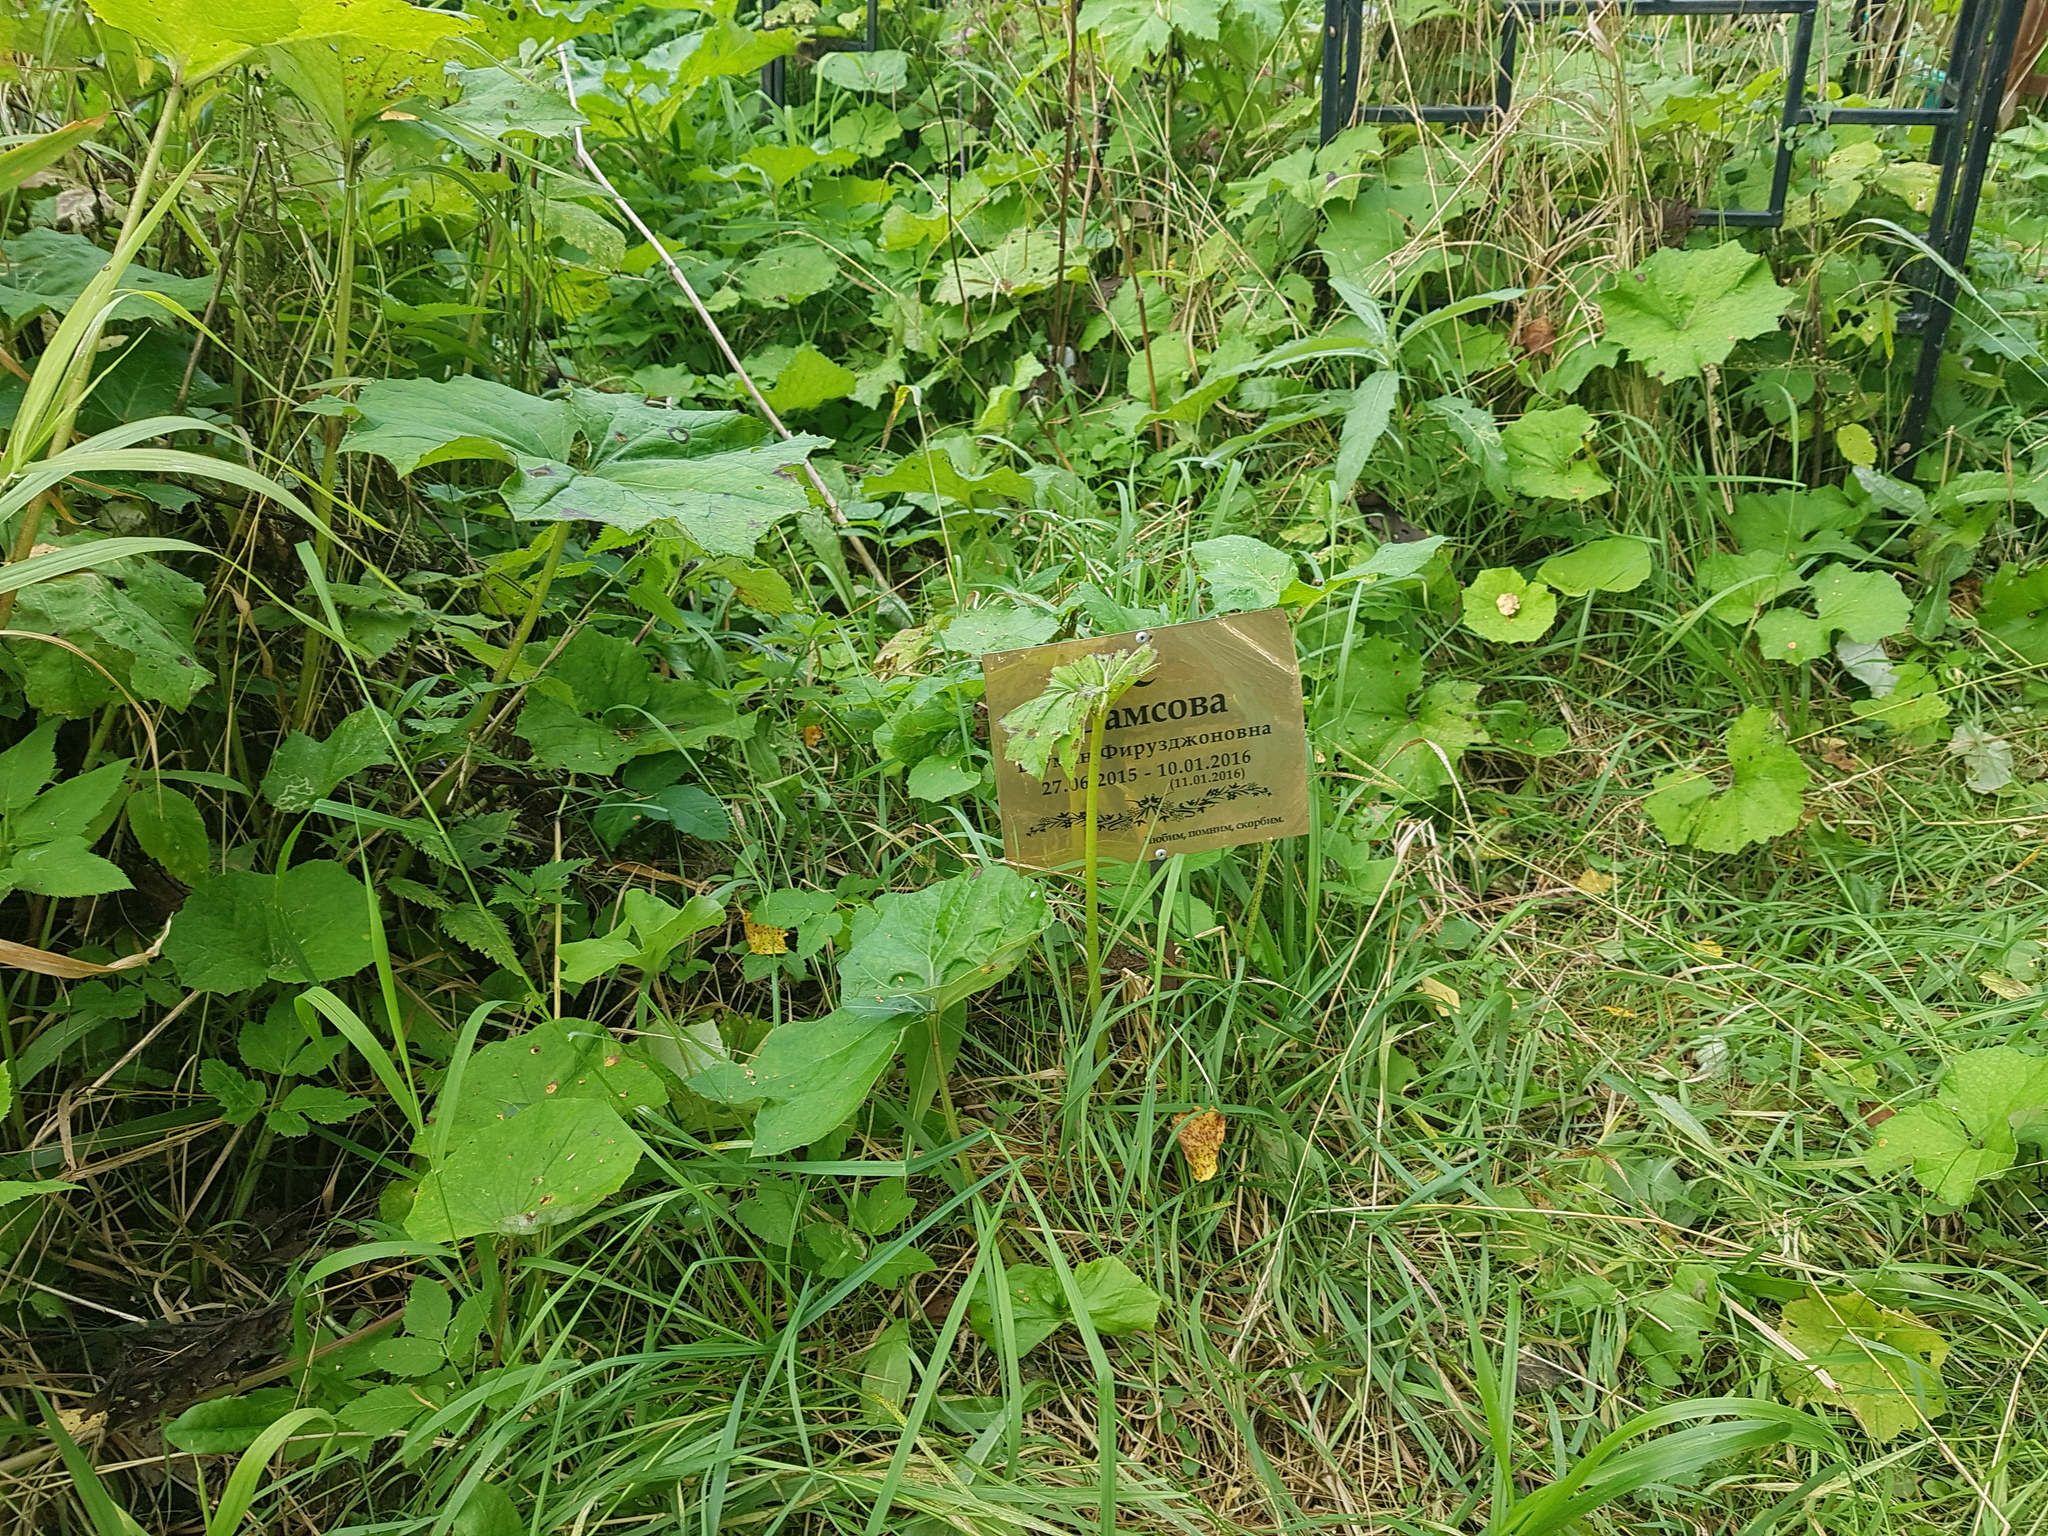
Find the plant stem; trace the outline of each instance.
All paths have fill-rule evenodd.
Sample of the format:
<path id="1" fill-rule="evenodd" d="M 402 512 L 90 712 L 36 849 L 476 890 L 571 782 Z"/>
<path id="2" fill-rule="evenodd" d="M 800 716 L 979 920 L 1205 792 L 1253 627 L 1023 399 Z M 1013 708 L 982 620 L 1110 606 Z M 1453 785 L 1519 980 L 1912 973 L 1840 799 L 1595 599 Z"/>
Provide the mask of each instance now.
<path id="1" fill-rule="evenodd" d="M 531 597 L 503 657 L 493 673 L 491 681 L 499 685 L 509 678 L 537 622 L 558 569 L 571 526 L 568 521 L 554 523 L 545 550 L 544 563 Z"/>
<path id="2" fill-rule="evenodd" d="M 1085 947 L 1091 1016 L 1100 993 L 1101 963 L 1098 864 L 1099 767 L 1109 703 L 1106 698 L 1091 711 L 1084 810 L 1084 881 Z"/>

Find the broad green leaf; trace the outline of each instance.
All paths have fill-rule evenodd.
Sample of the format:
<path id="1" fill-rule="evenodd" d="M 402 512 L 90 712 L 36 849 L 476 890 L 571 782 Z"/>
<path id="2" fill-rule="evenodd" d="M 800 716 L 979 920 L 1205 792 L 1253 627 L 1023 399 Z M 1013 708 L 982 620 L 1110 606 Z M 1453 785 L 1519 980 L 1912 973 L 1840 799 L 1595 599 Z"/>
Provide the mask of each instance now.
<path id="1" fill-rule="evenodd" d="M 1787 1400 L 1796 1405 L 1823 1405 L 1848 1410 L 1869 1437 L 1883 1444 L 1946 1413 L 1940 1370 L 1949 1352 L 1949 1342 L 1911 1313 L 1883 1308 L 1854 1292 L 1833 1292 L 1786 1303 L 1781 1312 L 1780 1333 L 1805 1359 L 1779 1358 L 1774 1369 Z"/>
<path id="2" fill-rule="evenodd" d="M 210 844 L 203 815 L 188 796 L 160 784 L 136 790 L 129 798 L 126 806 L 130 828 L 144 852 L 157 861 L 173 878 L 188 886 L 196 885 L 207 875 L 211 863 Z"/>
<path id="3" fill-rule="evenodd" d="M 336 1409 L 336 1416 L 347 1430 L 379 1438 L 400 1434 L 417 1421 L 440 1406 L 439 1394 L 429 1397 L 419 1386 L 403 1384 L 373 1387 Z"/>
<path id="4" fill-rule="evenodd" d="M 1110 73 L 1121 78 L 1167 51 L 1177 33 L 1207 42 L 1218 39 L 1223 9 L 1222 0 L 1088 0 L 1080 14 L 1080 27 L 1094 34 Z"/>
<path id="5" fill-rule="evenodd" d="M 268 979 L 323 982 L 354 974 L 372 962 L 370 896 L 363 884 L 338 863 L 312 859 L 274 876 L 232 870 L 209 878 L 194 889 L 173 921 L 163 949 L 185 985 L 199 991 L 230 992 L 248 990 Z"/>
<path id="6" fill-rule="evenodd" d="M 1753 707 L 1745 710 L 1730 729 L 1725 745 L 1733 772 L 1729 787 L 1716 793 L 1710 780 L 1695 771 L 1683 770 L 1664 775 L 1642 805 L 1668 844 L 1693 846 L 1710 853 L 1729 853 L 1792 830 L 1798 825 L 1810 772 L 1795 750 L 1784 744 L 1769 710 Z"/>
<path id="7" fill-rule="evenodd" d="M 485 1233 L 524 1235 L 577 1218 L 628 1182 L 645 1148 L 640 1139 L 609 1105 L 593 1098 L 543 1099 L 521 1110 L 515 1121 L 486 1123 L 453 1138 L 445 1155 L 420 1182 L 406 1226 L 413 1238 L 443 1243 Z"/>
<path id="8" fill-rule="evenodd" d="M 886 1424 L 899 1424 L 915 1387 L 914 1362 L 908 1322 L 900 1319 L 888 1326 L 862 1356 L 861 1392 L 867 1421 Z"/>
<path id="9" fill-rule="evenodd" d="M 1341 428 L 1338 454 L 1333 467 L 1329 495 L 1338 503 L 1349 496 L 1359 476 L 1388 427 L 1399 395 L 1401 376 L 1390 369 L 1372 375 L 1354 391 Z"/>
<path id="10" fill-rule="evenodd" d="M 964 753 L 929 756 L 919 761 L 908 773 L 905 786 L 911 797 L 932 802 L 943 802 L 980 785 L 982 781 L 982 775 L 969 767 Z"/>
<path id="11" fill-rule="evenodd" d="M 1818 622 L 1831 633 L 1840 632 L 1853 642 L 1868 643 L 1905 631 L 1911 619 L 1911 604 L 1895 576 L 1879 571 L 1859 571 L 1837 563 L 1820 571 L 1811 581 Z"/>
<path id="12" fill-rule="evenodd" d="M 943 264 L 940 277 L 932 293 L 932 303 L 945 306 L 964 305 L 980 299 L 1017 300 L 1050 288 L 1064 276 L 1069 279 L 1085 273 L 1085 255 L 1070 241 L 1066 249 L 1068 268 L 1064 275 L 1059 270 L 1061 247 L 1057 229 L 1047 226 L 1014 228 L 995 248 L 949 257 Z"/>
<path id="13" fill-rule="evenodd" d="M 1541 582 L 1529 582 L 1513 569 L 1499 568 L 1482 571 L 1462 592 L 1463 620 L 1465 627 L 1488 639 L 1506 643 L 1531 643 L 1541 638 L 1556 620 L 1557 608 L 1556 595 Z"/>
<path id="14" fill-rule="evenodd" d="M 40 314 L 65 315 L 112 258 L 109 253 L 79 235 L 48 229 L 34 229 L 0 244 L 0 310 L 17 326 Z M 196 315 L 204 309 L 212 290 L 212 279 L 179 277 L 131 263 L 122 273 L 118 290 L 129 295 L 159 294 Z M 170 320 L 171 312 L 151 298 L 129 296 L 115 302 L 107 319 L 114 324 Z"/>
<path id="15" fill-rule="evenodd" d="M 293 730 L 274 755 L 260 787 L 265 798 L 284 812 L 302 812 L 332 793 L 340 784 L 368 767 L 390 765 L 395 727 L 388 716 L 374 706 L 366 706 L 345 717 L 323 741 Z"/>
<path id="16" fill-rule="evenodd" d="M 84 1186 L 59 1180 L 24 1181 L 18 1180 L 0 1180 L 0 1207 L 11 1205 L 22 1200 L 79 1189 Z"/>
<path id="17" fill-rule="evenodd" d="M 1918 1181 L 1939 1199 L 1954 1206 L 1968 1205 L 1979 1183 L 2002 1174 L 2017 1161 L 2017 1129 L 2048 1112 L 2048 1058 L 2034 1057 L 2005 1045 L 1967 1052 L 1949 1061 L 1937 1097 L 1891 1116 L 1881 1124 L 1864 1162 L 1870 1173 L 1881 1174 L 1909 1162 Z"/>
<path id="18" fill-rule="evenodd" d="M 735 1217 L 746 1230 L 771 1247 L 787 1248 L 793 1245 L 802 1211 L 802 1194 L 786 1180 L 771 1177 L 762 1179 L 755 1193 L 734 1207 Z"/>
<path id="19" fill-rule="evenodd" d="M 768 1034 L 754 1060 L 745 1064 L 719 1063 L 690 1081 L 691 1089 L 719 1103 L 766 1102 L 754 1121 L 753 1146 L 756 1155 L 772 1155 L 806 1145 L 832 1132 L 852 1114 L 893 1059 L 902 1033 L 902 1019 L 843 1009 L 820 1020 L 782 1024 Z"/>
<path id="20" fill-rule="evenodd" d="M 797 350 L 776 376 L 773 386 L 764 393 L 769 405 L 779 413 L 812 409 L 829 401 L 844 398 L 859 382 L 855 373 L 828 358 L 814 346 L 806 345 Z M 829 55 L 834 58 L 849 55 Z"/>
<path id="21" fill-rule="evenodd" d="M 880 1237 L 900 1226 L 914 1214 L 917 1203 L 907 1195 L 904 1180 L 881 1180 L 867 1190 L 848 1199 L 848 1220 L 855 1230 L 872 1237 Z"/>
<path id="22" fill-rule="evenodd" d="M 1283 594 L 1300 579 L 1295 557 L 1246 535 L 1227 535 L 1191 544 L 1188 549 L 1210 591 L 1213 607 L 1218 614 L 1269 609 L 1280 605 Z"/>
<path id="23" fill-rule="evenodd" d="M 1044 896 L 1035 883 L 998 863 L 909 893 L 885 894 L 854 919 L 851 949 L 838 966 L 844 997 L 848 1006 L 906 1003 L 935 1014 L 999 982 L 1011 970 L 1050 920 Z"/>
<path id="24" fill-rule="evenodd" d="M 814 241 L 795 240 L 771 247 L 749 261 L 735 274 L 742 293 L 759 304 L 794 305 L 830 289 L 839 279 L 839 265 L 832 252 Z M 765 145 L 749 152 L 748 160 L 780 185 L 827 158 L 808 148 Z"/>
<path id="25" fill-rule="evenodd" d="M 624 1118 L 663 1103 L 666 1097 L 654 1070 L 627 1050 L 601 1026 L 578 1019 L 547 1021 L 531 1030 L 478 1048 L 465 1062 L 453 1105 L 438 1101 L 419 1150 L 428 1150 L 443 1134 L 452 1139 L 517 1122 L 536 1106 L 570 1099 L 596 1101 Z"/>
<path id="26" fill-rule="evenodd" d="M 1946 747 L 1950 754 L 1962 759 L 1970 771 L 1966 786 L 1979 794 L 1991 794 L 2010 785 L 2015 777 L 2014 751 L 2011 742 L 1975 726 L 1958 725 Z"/>
<path id="27" fill-rule="evenodd" d="M 59 722 L 45 718 L 17 743 L 0 753 L 0 815 L 12 815 L 30 804 L 56 774 L 54 744 Z"/>
<path id="28" fill-rule="evenodd" d="M 1095 1332 L 1112 1336 L 1154 1329 L 1164 1299 L 1135 1275 L 1120 1259 L 1108 1257 L 1073 1266 L 1072 1282 Z M 1073 1318 L 1068 1296 L 1052 1268 L 1032 1265 L 1007 1265 L 1003 1279 L 1010 1298 L 1017 1351 L 1021 1355 L 1041 1343 Z M 977 1332 L 993 1345 L 1001 1336 L 987 1281 L 970 1308 L 970 1322 Z"/>
<path id="29" fill-rule="evenodd" d="M 1640 1314 L 1632 1316 L 1627 1342 L 1630 1353 L 1639 1360 L 1653 1381 L 1666 1388 L 1680 1386 L 1684 1372 L 1699 1365 L 1705 1350 L 1705 1333 L 1717 1323 L 1720 1310 L 1715 1271 L 1701 1265 L 1680 1265 L 1670 1286 L 1637 1297 Z"/>
<path id="30" fill-rule="evenodd" d="M 1554 409 L 1530 411 L 1500 428 L 1501 447 L 1506 457 L 1509 484 L 1522 494 L 1585 502 L 1613 487 L 1585 452 L 1597 424 L 1591 414 L 1577 405 L 1568 405 Z"/>
<path id="31" fill-rule="evenodd" d="M 16 844 L 35 844 L 75 838 L 95 839 L 112 822 L 127 791 L 128 759 L 119 759 L 76 777 L 61 780 L 7 819 L 7 837 Z"/>
<path id="32" fill-rule="evenodd" d="M 1950 704 L 1938 678 L 1920 663 L 1902 663 L 1896 667 L 1894 685 L 1881 697 L 1852 701 L 1851 708 L 1857 717 L 1885 727 L 1896 733 L 1906 732 L 1937 723 L 1949 715 Z"/>
<path id="33" fill-rule="evenodd" d="M 1462 752 L 1489 739 L 1478 715 L 1479 683 L 1443 681 L 1424 689 L 1422 660 L 1413 649 L 1386 637 L 1373 637 L 1354 647 L 1343 674 L 1331 682 L 1316 698 L 1317 733 L 1402 798 L 1426 800 L 1453 783 Z"/>
<path id="34" fill-rule="evenodd" d="M 342 442 L 342 452 L 371 452 L 389 461 L 397 473 L 405 477 L 424 467 L 453 460 L 486 459 L 513 465 L 521 456 L 543 459 L 567 459 L 575 439 L 575 422 L 566 401 L 541 399 L 486 380 L 460 375 L 445 382 L 388 378 L 363 386 L 355 403 L 359 416 Z"/>
<path id="35" fill-rule="evenodd" d="M 587 124 L 588 119 L 569 103 L 558 72 L 543 61 L 532 70 L 533 78 L 501 64 L 450 70 L 448 78 L 460 91 L 459 100 L 444 109 L 444 115 L 470 131 L 489 138 L 501 138 L 512 131 L 544 138 L 565 138 L 575 128 Z"/>
<path id="36" fill-rule="evenodd" d="M 277 41 L 299 28 L 301 0 L 253 0 L 228 8 L 198 0 L 93 0 L 92 10 L 102 22 L 126 32 L 168 59 L 187 85 L 198 83 L 246 56 L 253 48 Z"/>
<path id="37" fill-rule="evenodd" d="M 450 1536 L 526 1536 L 531 1528 L 527 1517 L 522 1514 L 501 1483 L 480 1482 L 470 1489 L 451 1525 Z"/>
<path id="38" fill-rule="evenodd" d="M 799 436 L 703 457 L 645 458 L 608 461 L 581 472 L 558 460 L 518 459 L 517 471 L 501 492 L 515 520 L 534 522 L 593 520 L 629 532 L 641 532 L 666 520 L 674 523 L 709 555 L 747 556 L 770 527 L 809 504 L 797 469 L 815 449 L 830 445 L 827 438 Z"/>
<path id="39" fill-rule="evenodd" d="M 638 754 L 697 747 L 719 737 L 745 737 L 753 723 L 693 679 L 656 677 L 650 658 L 627 640 L 585 627 L 569 644 L 530 694 L 513 731 L 532 745 L 536 766 L 607 776 Z"/>
<path id="40" fill-rule="evenodd" d="M 1625 348 L 1629 357 L 1663 380 L 1691 378 L 1725 361 L 1738 342 L 1777 331 L 1780 319 L 1796 300 L 1795 290 L 1777 285 L 1765 260 L 1731 241 L 1703 249 L 1665 248 L 1653 253 L 1637 271 L 1617 278 L 1598 297 L 1609 341 Z"/>
<path id="41" fill-rule="evenodd" d="M 298 1406 L 297 1393 L 288 1387 L 271 1387 L 188 1407 L 163 1427 L 163 1440 L 179 1451 L 191 1454 L 216 1455 L 236 1454 L 248 1449 L 262 1432 Z"/>
<path id="42" fill-rule="evenodd" d="M 90 852 L 84 838 L 69 836 L 17 850 L 11 863 L 0 871 L 0 880 L 12 888 L 52 897 L 73 898 L 107 894 L 132 888 L 129 878 L 116 864 Z"/>
<path id="43" fill-rule="evenodd" d="M 1860 560 L 1865 554 L 1851 538 L 1868 516 L 1868 509 L 1851 502 L 1837 487 L 1786 489 L 1770 493 L 1748 493 L 1735 496 L 1732 509 L 1720 513 L 1723 521 L 1744 552 L 1777 554 L 1799 562 L 1812 555 L 1831 554 Z"/>
<path id="44" fill-rule="evenodd" d="M 0 665 L 20 678 L 32 709 L 74 718 L 124 702 L 123 692 L 183 710 L 213 676 L 194 654 L 193 627 L 206 596 L 200 584 L 154 560 L 114 557 L 107 559 L 108 569 L 85 569 L 20 588 L 10 629 L 56 636 L 83 651 L 90 661 L 56 645 L 13 639 L 0 649 Z M 69 534 L 50 540 L 67 552 L 129 542 L 100 539 L 97 535 Z"/>
<path id="45" fill-rule="evenodd" d="M 1030 481 L 1015 471 L 1000 467 L 977 476 L 963 475 L 943 449 L 932 448 L 905 458 L 884 475 L 866 477 L 861 483 L 863 495 L 919 493 L 939 496 L 972 508 L 987 508 L 1006 503 L 1028 503 L 1034 498 Z"/>
<path id="46" fill-rule="evenodd" d="M 1696 569 L 1696 586 L 1708 598 L 1707 610 L 1715 619 L 1734 624 L 1748 624 L 1760 608 L 1805 585 L 1790 559 L 1774 550 L 1763 549 L 1734 554 L 1718 552 L 1702 557 Z"/>
<path id="47" fill-rule="evenodd" d="M 600 976 L 609 974 L 633 963 L 640 951 L 640 946 L 622 932 L 616 932 L 601 937 L 562 944 L 557 952 L 561 979 L 569 987 L 579 987 Z"/>
<path id="48" fill-rule="evenodd" d="M 1760 653 L 1765 659 L 1794 664 L 1804 664 L 1829 653 L 1829 630 L 1812 616 L 1790 609 L 1774 609 L 1760 616 L 1756 624 L 1756 637 Z"/>
<path id="49" fill-rule="evenodd" d="M 908 55 L 901 50 L 879 49 L 871 52 L 844 51 L 831 53 L 819 60 L 816 68 L 818 81 L 846 90 L 873 93 L 889 93 L 904 90 L 908 83 Z"/>
<path id="50" fill-rule="evenodd" d="M 1628 592 L 1640 587 L 1653 571 L 1649 547 L 1636 538 L 1615 537 L 1596 541 L 1545 560 L 1537 572 L 1542 581 L 1568 597 L 1579 597 L 1591 592 Z"/>
<path id="51" fill-rule="evenodd" d="M 1050 639 L 1063 623 L 1060 614 L 1007 601 L 996 601 L 956 613 L 937 637 L 942 648 L 955 654 L 975 656 L 1038 645 Z"/>
<path id="52" fill-rule="evenodd" d="M 2034 665 L 2048 665 L 2048 564 L 2023 572 L 2018 566 L 2006 562 L 1984 586 L 1981 604 L 1975 617 L 1981 630 L 2024 662 Z"/>
<path id="53" fill-rule="evenodd" d="M 451 40 L 474 26 L 462 13 L 412 5 L 403 0 L 300 0 L 300 19 L 290 33 L 265 49 L 264 60 L 274 77 L 310 108 L 335 144 L 345 143 L 364 121 L 416 89 L 440 92 L 440 57 Z"/>

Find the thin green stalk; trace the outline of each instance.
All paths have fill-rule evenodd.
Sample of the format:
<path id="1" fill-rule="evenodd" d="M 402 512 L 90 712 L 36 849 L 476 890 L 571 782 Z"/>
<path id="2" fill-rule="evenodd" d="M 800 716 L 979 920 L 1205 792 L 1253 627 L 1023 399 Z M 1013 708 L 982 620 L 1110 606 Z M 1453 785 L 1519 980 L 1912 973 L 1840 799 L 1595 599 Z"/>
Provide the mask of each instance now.
<path id="1" fill-rule="evenodd" d="M 537 622 L 560 564 L 571 526 L 567 521 L 555 523 L 549 536 L 545 551 L 543 566 L 532 595 L 501 660 L 492 675 L 492 684 L 501 684 L 509 678 Z"/>
<path id="2" fill-rule="evenodd" d="M 1099 766 L 1109 705 L 1105 698 L 1090 713 L 1090 730 L 1084 810 L 1084 874 L 1085 948 L 1091 1015 L 1100 993 L 1101 962 L 1098 865 Z"/>

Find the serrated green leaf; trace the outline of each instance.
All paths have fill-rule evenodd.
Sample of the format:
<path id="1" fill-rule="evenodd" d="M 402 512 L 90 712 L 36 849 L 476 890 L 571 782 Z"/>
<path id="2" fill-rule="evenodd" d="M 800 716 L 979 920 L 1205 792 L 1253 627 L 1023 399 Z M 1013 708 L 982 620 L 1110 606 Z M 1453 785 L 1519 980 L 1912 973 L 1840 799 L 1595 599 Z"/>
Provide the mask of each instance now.
<path id="1" fill-rule="evenodd" d="M 1343 674 L 1318 695 L 1316 702 L 1317 733 L 1383 780 L 1387 788 L 1406 798 L 1427 800 L 1453 782 L 1462 752 L 1489 739 L 1478 717 L 1479 683 L 1446 681 L 1423 688 L 1424 668 L 1417 652 L 1386 637 L 1374 637 L 1354 647 Z"/>
<path id="2" fill-rule="evenodd" d="M 372 963 L 371 897 L 361 882 L 332 860 L 310 860 L 276 876 L 234 871 L 212 876 L 194 889 L 171 924 L 163 950 L 185 985 L 199 991 L 232 992 L 250 989 L 269 979 L 322 982 L 353 974 Z"/>
<path id="3" fill-rule="evenodd" d="M 1002 759 L 1015 764 L 1034 778 L 1045 779 L 1049 763 L 1056 758 L 1069 779 L 1076 774 L 1093 714 L 1110 709 L 1156 663 L 1156 653 L 1147 645 L 1134 650 L 1091 654 L 1051 668 L 1044 691 L 1001 717 L 999 751 Z"/>
<path id="4" fill-rule="evenodd" d="M 1838 632 L 1857 643 L 1870 643 L 1904 631 L 1911 620 L 1911 604 L 1895 576 L 1884 572 L 1856 570 L 1836 563 L 1820 571 L 1811 581 L 1818 622 L 1832 634 Z"/>
<path id="5" fill-rule="evenodd" d="M 81 837 L 62 837 L 46 843 L 18 850 L 3 873 L 12 888 L 52 897 L 73 898 L 106 894 L 133 888 L 126 874 L 111 862 L 90 852 L 87 843 Z"/>
<path id="6" fill-rule="evenodd" d="M 280 1136 L 295 1137 L 307 1134 L 311 1124 L 337 1124 L 352 1118 L 371 1107 L 369 1101 L 335 1088 L 312 1084 L 298 1084 L 270 1109 L 265 1122 L 269 1129 Z"/>
<path id="7" fill-rule="evenodd" d="M 1663 776 L 1643 807 L 1667 842 L 1677 846 L 1690 845 L 1710 853 L 1729 853 L 1792 830 L 1798 825 L 1810 772 L 1795 750 L 1783 743 L 1770 711 L 1755 707 L 1745 710 L 1729 731 L 1725 744 L 1733 772 L 1729 788 L 1716 792 L 1708 779 L 1695 771 L 1681 771 Z"/>
<path id="8" fill-rule="evenodd" d="M 200 1078 L 202 1089 L 220 1102 L 223 1120 L 230 1125 L 240 1126 L 251 1121 L 262 1111 L 269 1097 L 265 1086 L 247 1077 L 229 1063 L 216 1059 L 207 1059 L 201 1063 Z"/>
<path id="9" fill-rule="evenodd" d="M 1766 261 L 1732 241 L 1702 249 L 1664 248 L 1654 253 L 1636 272 L 1619 277 L 1597 298 L 1606 326 L 1606 340 L 1619 345 L 1654 375 L 1665 380 L 1698 377 L 1706 367 L 1722 364 L 1738 342 L 1776 331 L 1780 318 L 1797 298 L 1794 290 L 1777 286 Z"/>
<path id="10" fill-rule="evenodd" d="M 1948 716 L 1950 703 L 1937 678 L 1921 663 L 1903 663 L 1894 668 L 1895 679 L 1892 688 L 1882 697 L 1852 701 L 1851 709 L 1858 718 L 1883 726 L 1898 734 L 1936 723 Z"/>
<path id="11" fill-rule="evenodd" d="M 454 906 L 439 916 L 439 927 L 448 937 L 485 957 L 506 970 L 517 972 L 520 968 L 518 952 L 503 918 L 495 912 L 474 902 Z"/>
<path id="12" fill-rule="evenodd" d="M 2004 1045 L 1967 1052 L 1949 1061 L 1936 1099 L 1901 1110 L 1881 1123 L 1863 1163 L 1870 1172 L 1880 1175 L 1909 1162 L 1918 1181 L 1944 1203 L 1967 1206 L 1980 1183 L 2004 1173 L 2017 1159 L 2017 1130 L 2048 1115 L 2048 1061 Z"/>
<path id="13" fill-rule="evenodd" d="M 2048 665 L 2048 565 L 2023 572 L 2018 566 L 2006 562 L 1984 586 L 1981 603 L 1976 616 L 1980 629 L 2020 658 L 2032 665 Z"/>
<path id="14" fill-rule="evenodd" d="M 1463 625 L 1484 638 L 1505 643 L 1531 643 L 1541 638 L 1555 621 L 1557 610 L 1556 594 L 1540 582 L 1530 582 L 1510 568 L 1484 569 L 1462 593 Z"/>
<path id="15" fill-rule="evenodd" d="M 977 476 L 964 475 L 942 448 L 931 448 L 906 457 L 884 475 L 868 477 L 861 482 L 864 496 L 885 493 L 935 495 L 971 508 L 988 508 L 1011 502 L 1028 503 L 1033 497 L 1031 482 L 1013 469 L 997 468 Z"/>

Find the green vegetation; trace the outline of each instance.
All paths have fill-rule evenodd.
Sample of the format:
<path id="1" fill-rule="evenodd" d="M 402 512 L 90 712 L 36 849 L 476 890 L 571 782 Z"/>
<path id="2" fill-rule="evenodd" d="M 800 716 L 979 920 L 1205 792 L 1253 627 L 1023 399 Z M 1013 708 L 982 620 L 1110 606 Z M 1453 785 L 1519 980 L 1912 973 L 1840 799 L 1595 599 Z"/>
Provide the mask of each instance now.
<path id="1" fill-rule="evenodd" d="M 35 0 L 8 18 L 0 241 L 0 1329 L 0 1497 L 12 1531 L 58 1533 L 962 1532 L 2017 1533 L 2048 1511 L 2042 1148 L 2048 1137 L 2048 678 L 2047 127 L 2024 114 L 2002 135 L 1927 449 L 1902 463 L 1893 438 L 1917 351 L 1904 272 L 1935 187 L 1924 129 L 1801 127 L 1784 230 L 1689 228 L 1674 207 L 1762 205 L 1782 96 L 1782 19 L 1576 17 L 1528 25 L 1510 123 L 1315 133 L 1320 8 L 1246 0 L 880 8 L 880 51 L 851 48 L 865 12 L 618 0 L 420 7 L 398 0 Z M 1097 844 L 1098 748 L 1154 654 L 1128 638 L 1008 715 L 1023 771 L 1087 782 L 1087 860 L 1051 875 L 1003 865 L 982 654 L 1276 607 L 1293 623 L 1312 750 L 1308 836 L 1125 867 Z M 1821 101 L 1917 101 L 1943 60 L 1952 7 L 1823 5 Z M 1400 0 L 1370 22 L 1372 89 L 1431 100 L 1486 91 L 1491 12 L 1460 0 Z"/>

